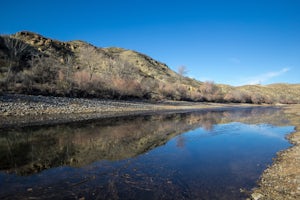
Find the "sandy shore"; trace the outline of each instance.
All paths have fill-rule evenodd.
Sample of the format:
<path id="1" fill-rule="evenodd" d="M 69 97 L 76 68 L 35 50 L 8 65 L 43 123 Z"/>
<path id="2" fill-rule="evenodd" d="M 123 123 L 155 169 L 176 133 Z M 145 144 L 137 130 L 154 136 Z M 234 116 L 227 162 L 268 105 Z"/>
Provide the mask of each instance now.
<path id="1" fill-rule="evenodd" d="M 284 111 L 287 115 L 290 121 L 290 125 L 294 125 L 296 128 L 295 132 L 291 134 L 287 137 L 293 145 L 292 147 L 286 150 L 279 152 L 273 163 L 269 168 L 265 170 L 259 182 L 259 187 L 254 190 L 251 196 L 253 200 L 300 200 L 300 130 L 300 104 L 296 105 L 290 105 L 284 107 Z"/>

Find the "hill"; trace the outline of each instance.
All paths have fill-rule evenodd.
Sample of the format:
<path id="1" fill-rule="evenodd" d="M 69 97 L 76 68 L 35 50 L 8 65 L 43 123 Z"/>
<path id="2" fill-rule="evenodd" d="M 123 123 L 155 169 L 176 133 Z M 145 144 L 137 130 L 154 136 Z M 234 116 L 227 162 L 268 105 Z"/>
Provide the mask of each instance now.
<path id="1" fill-rule="evenodd" d="M 169 99 L 192 99 L 188 91 L 197 91 L 201 83 L 195 80 L 181 76 L 168 68 L 168 66 L 145 55 L 134 51 L 120 48 L 98 48 L 90 44 L 80 41 L 61 42 L 47 38 L 35 33 L 23 31 L 9 36 L 1 36 L 0 41 L 1 87 L 6 91 L 21 93 L 67 96 L 82 96 L 91 97 L 114 98 Z"/>
<path id="2" fill-rule="evenodd" d="M 115 47 L 107 48 L 100 48 L 79 40 L 66 42 L 57 41 L 32 32 L 24 31 L 9 35 L 0 35 L 0 92 L 62 96 L 77 97 L 93 97 L 111 99 L 122 99 L 175 100 L 203 101 L 226 102 L 271 103 L 277 102 L 286 103 L 300 103 L 300 85 L 293 85 L 281 84 L 265 86 L 252 86 L 234 87 L 226 85 L 217 85 L 211 82 L 202 82 L 186 77 L 171 70 L 166 64 L 156 61 L 148 56 L 135 51 Z"/>

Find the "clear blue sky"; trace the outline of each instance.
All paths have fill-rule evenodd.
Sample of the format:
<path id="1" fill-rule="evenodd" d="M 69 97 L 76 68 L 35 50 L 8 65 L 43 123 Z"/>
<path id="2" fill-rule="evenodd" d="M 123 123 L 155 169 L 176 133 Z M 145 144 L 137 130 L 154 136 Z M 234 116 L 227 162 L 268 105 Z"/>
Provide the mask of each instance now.
<path id="1" fill-rule="evenodd" d="M 276 82 L 300 83 L 300 0 L 294 0 L 167 0 L 71 0 L 1 0 L 0 25 L 0 34 L 7 34 L 13 33 L 23 30 L 27 30 L 39 33 L 45 36 L 64 41 L 80 39 L 101 47 L 117 46 L 142 52 L 168 65 L 171 69 L 175 70 L 182 65 L 186 66 L 189 71 L 188 76 L 203 81 L 207 80 L 234 85 L 262 83 L 260 84 L 268 84 Z"/>

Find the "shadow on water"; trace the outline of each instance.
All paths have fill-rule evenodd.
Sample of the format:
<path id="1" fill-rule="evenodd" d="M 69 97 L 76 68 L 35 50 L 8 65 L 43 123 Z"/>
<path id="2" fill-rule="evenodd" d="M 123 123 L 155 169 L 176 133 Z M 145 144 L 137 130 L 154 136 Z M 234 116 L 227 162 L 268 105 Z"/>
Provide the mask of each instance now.
<path id="1" fill-rule="evenodd" d="M 222 111 L 198 112 L 175 114 L 156 115 L 116 118 L 97 120 L 93 122 L 39 127 L 30 127 L 15 129 L 0 129 L 0 199 L 32 198 L 50 199 L 54 198 L 77 199 L 83 197 L 87 199 L 237 199 L 243 198 L 246 194 L 240 192 L 241 188 L 250 189 L 255 186 L 255 182 L 274 156 L 276 152 L 289 146 L 288 142 L 283 139 L 285 134 L 292 131 L 294 127 L 288 127 L 283 113 L 278 108 L 250 108 Z"/>

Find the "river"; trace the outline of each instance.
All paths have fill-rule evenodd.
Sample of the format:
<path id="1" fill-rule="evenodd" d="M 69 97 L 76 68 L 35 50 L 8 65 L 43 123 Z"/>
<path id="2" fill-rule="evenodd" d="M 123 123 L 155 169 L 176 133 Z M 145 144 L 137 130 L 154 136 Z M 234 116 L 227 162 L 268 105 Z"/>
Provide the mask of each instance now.
<path id="1" fill-rule="evenodd" d="M 4 129 L 0 129 L 0 199 L 229 199 L 233 200 L 246 198 L 250 190 L 255 186 L 261 174 L 271 163 L 277 152 L 291 146 L 284 136 L 294 131 L 294 127 L 290 126 L 282 111 L 276 108 L 263 108 L 243 108 L 220 111 L 203 111 L 174 114 L 144 115 L 104 119 L 85 122 L 54 125 Z"/>

